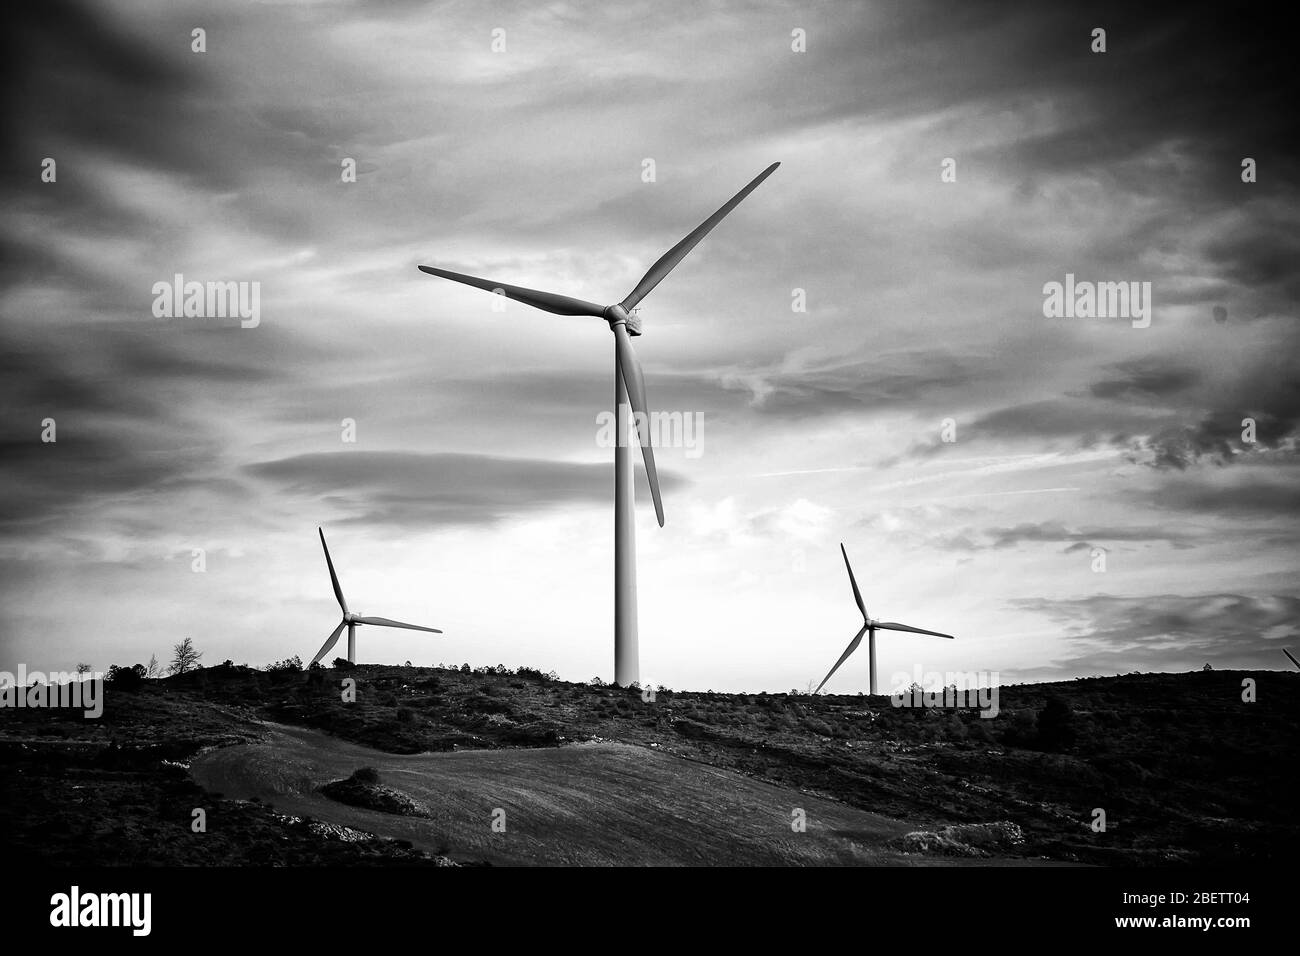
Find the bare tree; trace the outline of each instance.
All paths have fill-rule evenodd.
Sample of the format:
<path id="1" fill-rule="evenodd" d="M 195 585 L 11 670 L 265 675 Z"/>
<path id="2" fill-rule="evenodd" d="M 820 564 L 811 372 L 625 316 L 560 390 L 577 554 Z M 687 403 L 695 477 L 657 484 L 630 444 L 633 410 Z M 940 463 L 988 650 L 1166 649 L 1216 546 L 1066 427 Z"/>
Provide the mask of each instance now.
<path id="1" fill-rule="evenodd" d="M 167 670 L 172 674 L 182 674 L 196 669 L 200 666 L 198 662 L 203 655 L 194 648 L 191 638 L 187 637 L 173 647 L 173 661 Z"/>
<path id="2" fill-rule="evenodd" d="M 146 670 L 145 678 L 150 679 L 154 679 L 160 677 L 162 673 L 162 668 L 157 659 L 156 654 L 151 654 L 151 658 Z"/>

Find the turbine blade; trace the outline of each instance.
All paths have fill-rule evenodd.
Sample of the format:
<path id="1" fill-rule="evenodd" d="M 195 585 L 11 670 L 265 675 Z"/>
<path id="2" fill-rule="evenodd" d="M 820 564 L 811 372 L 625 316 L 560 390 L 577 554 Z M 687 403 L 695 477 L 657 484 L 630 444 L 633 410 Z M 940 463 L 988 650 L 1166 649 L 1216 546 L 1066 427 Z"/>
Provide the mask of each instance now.
<path id="1" fill-rule="evenodd" d="M 634 289 L 621 304 L 626 309 L 631 309 L 647 294 L 728 214 L 781 164 L 773 163 L 692 232 L 666 253 L 651 267 Z"/>
<path id="2" fill-rule="evenodd" d="M 850 579 L 855 600 L 864 618 L 868 620 L 869 616 L 866 609 L 848 559 L 843 543 L 841 543 L 841 549 Z"/>
<path id="3" fill-rule="evenodd" d="M 419 269 L 428 274 L 469 285 L 490 292 L 500 291 L 505 297 L 551 313 L 562 315 L 584 315 L 603 317 L 604 307 L 587 301 L 557 294 L 510 285 L 427 266 L 419 265 Z"/>
<path id="4" fill-rule="evenodd" d="M 645 423 L 645 427 L 637 429 L 648 479 L 658 523 L 661 528 L 664 524 L 664 515 L 649 429 L 649 419 L 642 371 L 624 324 L 620 322 L 612 326 L 616 339 L 620 371 L 633 410 L 637 415 L 638 420 Z"/>
<path id="5" fill-rule="evenodd" d="M 879 629 L 886 629 L 916 633 L 940 637 L 950 639 L 956 639 L 951 635 L 913 627 L 896 623 L 877 623 L 875 626 Z"/>
<path id="6" fill-rule="evenodd" d="M 839 659 L 813 693 L 817 694 L 844 662 L 853 652 L 857 648 L 868 628 L 865 624 L 859 631 Z"/>
<path id="7" fill-rule="evenodd" d="M 374 625 L 402 628 L 441 634 L 442 630 L 404 623 L 380 617 L 359 617 L 355 619 L 356 623 Z"/>
<path id="8" fill-rule="evenodd" d="M 311 662 L 313 664 L 317 663 L 336 645 L 343 630 L 346 625 L 346 621 L 341 621 Z"/>
<path id="9" fill-rule="evenodd" d="M 334 591 L 337 600 L 344 614 L 348 614 L 348 609 L 326 544 L 322 529 L 318 528 L 318 532 L 320 536 L 333 586 Z"/>
<path id="10" fill-rule="evenodd" d="M 1295 656 L 1293 656 L 1289 650 L 1284 648 L 1283 651 L 1286 655 L 1297 668 L 1300 668 L 1300 661 L 1297 660 Z"/>

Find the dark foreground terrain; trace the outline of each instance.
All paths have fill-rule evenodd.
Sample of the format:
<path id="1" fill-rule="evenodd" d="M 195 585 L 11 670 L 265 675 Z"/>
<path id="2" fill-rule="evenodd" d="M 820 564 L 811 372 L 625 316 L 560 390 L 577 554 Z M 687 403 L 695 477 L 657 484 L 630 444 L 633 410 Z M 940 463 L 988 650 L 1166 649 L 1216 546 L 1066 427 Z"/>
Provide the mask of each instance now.
<path id="1" fill-rule="evenodd" d="M 888 697 L 646 692 L 557 681 L 532 670 L 389 667 L 262 671 L 227 664 L 164 680 L 110 684 L 102 719 L 49 710 L 0 710 L 0 845 L 11 859 L 65 863 L 179 864 L 716 863 L 868 863 L 1045 862 L 1155 865 L 1290 861 L 1300 849 L 1300 825 L 1292 818 L 1300 727 L 1300 673 L 1227 671 L 1124 676 L 1002 688 L 996 719 L 972 709 L 894 708 Z M 320 790 L 364 767 L 374 768 L 373 778 Z M 1257 701 L 1242 702 L 1242 681 L 1255 680 Z M 355 702 L 344 702 L 343 681 L 355 681 Z M 797 810 L 806 817 L 806 833 L 790 828 Z M 204 810 L 206 831 L 194 832 L 195 809 Z M 492 830 L 492 813 L 500 809 L 506 832 Z"/>

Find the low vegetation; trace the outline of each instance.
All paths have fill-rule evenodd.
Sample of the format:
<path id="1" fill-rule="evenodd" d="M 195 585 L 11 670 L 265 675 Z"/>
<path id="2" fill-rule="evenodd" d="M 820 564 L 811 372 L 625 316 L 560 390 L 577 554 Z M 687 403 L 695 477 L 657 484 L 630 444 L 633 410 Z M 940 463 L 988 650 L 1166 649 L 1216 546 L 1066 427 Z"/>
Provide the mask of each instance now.
<path id="1" fill-rule="evenodd" d="M 1018 853 L 1108 865 L 1289 861 L 1300 848 L 1300 832 L 1287 797 L 1297 789 L 1296 742 L 1300 729 L 1300 673 L 1205 671 L 1177 675 L 1143 674 L 1001 688 L 998 715 L 990 720 L 974 709 L 894 708 L 886 696 L 649 691 L 561 681 L 539 669 L 355 666 L 297 669 L 291 659 L 261 670 L 228 662 L 159 680 L 135 680 L 119 672 L 109 684 L 103 718 L 95 722 L 49 712 L 9 710 L 0 724 L 3 799 L 5 832 L 24 834 L 22 800 L 15 800 L 13 766 L 37 767 L 52 754 L 74 754 L 81 774 L 116 745 L 119 759 L 148 766 L 257 734 L 259 719 L 312 727 L 389 753 L 555 746 L 597 739 L 649 747 L 920 824 L 913 842 L 955 853 L 986 850 L 977 826 L 1005 820 L 1014 825 Z M 356 795 L 383 785 L 355 779 L 327 785 Z M 1257 702 L 1242 702 L 1242 681 L 1249 676 L 1257 683 Z M 344 680 L 355 682 L 355 700 L 345 700 Z"/>
<path id="2" fill-rule="evenodd" d="M 431 816 L 429 809 L 399 791 L 381 784 L 378 772 L 369 767 L 361 767 L 345 780 L 334 781 L 319 788 L 320 792 L 330 798 L 354 806 L 405 816 Z"/>

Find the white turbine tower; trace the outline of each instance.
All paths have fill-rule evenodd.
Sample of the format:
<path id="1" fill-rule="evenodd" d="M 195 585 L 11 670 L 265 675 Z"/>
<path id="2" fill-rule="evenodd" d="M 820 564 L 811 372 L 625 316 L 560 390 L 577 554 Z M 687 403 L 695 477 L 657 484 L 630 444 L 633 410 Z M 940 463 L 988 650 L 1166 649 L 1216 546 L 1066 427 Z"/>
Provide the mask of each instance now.
<path id="1" fill-rule="evenodd" d="M 342 620 L 312 660 L 312 664 L 319 662 L 336 644 L 344 627 L 348 628 L 348 661 L 355 664 L 355 630 L 357 625 L 373 625 L 408 629 L 441 634 L 440 630 L 396 621 L 380 617 L 362 616 L 349 610 L 338 580 L 322 530 L 318 528 L 336 598 L 342 611 Z"/>
<path id="2" fill-rule="evenodd" d="M 642 369 L 631 344 L 631 337 L 641 335 L 641 322 L 633 312 L 637 304 L 728 214 L 780 165 L 775 162 L 657 261 L 622 302 L 606 306 L 561 295 L 519 287 L 422 265 L 420 271 L 498 294 L 553 314 L 597 317 L 606 321 L 615 337 L 615 405 L 618 424 L 615 454 L 615 683 L 624 687 L 640 680 L 637 616 L 634 523 L 634 475 L 628 438 L 631 434 L 627 411 L 629 403 L 638 423 L 646 423 L 637 429 L 658 524 L 663 527 L 664 516 L 648 426 L 649 420 Z"/>
<path id="3" fill-rule="evenodd" d="M 875 633 L 878 629 L 902 631 L 953 639 L 952 635 L 931 631 L 891 622 L 881 622 L 870 618 L 864 604 L 842 543 L 841 549 L 849 576 L 855 600 L 865 622 L 845 651 L 813 693 L 819 693 L 821 689 L 859 645 L 864 634 L 868 634 L 870 675 L 869 692 L 872 696 L 877 694 L 876 654 Z"/>

